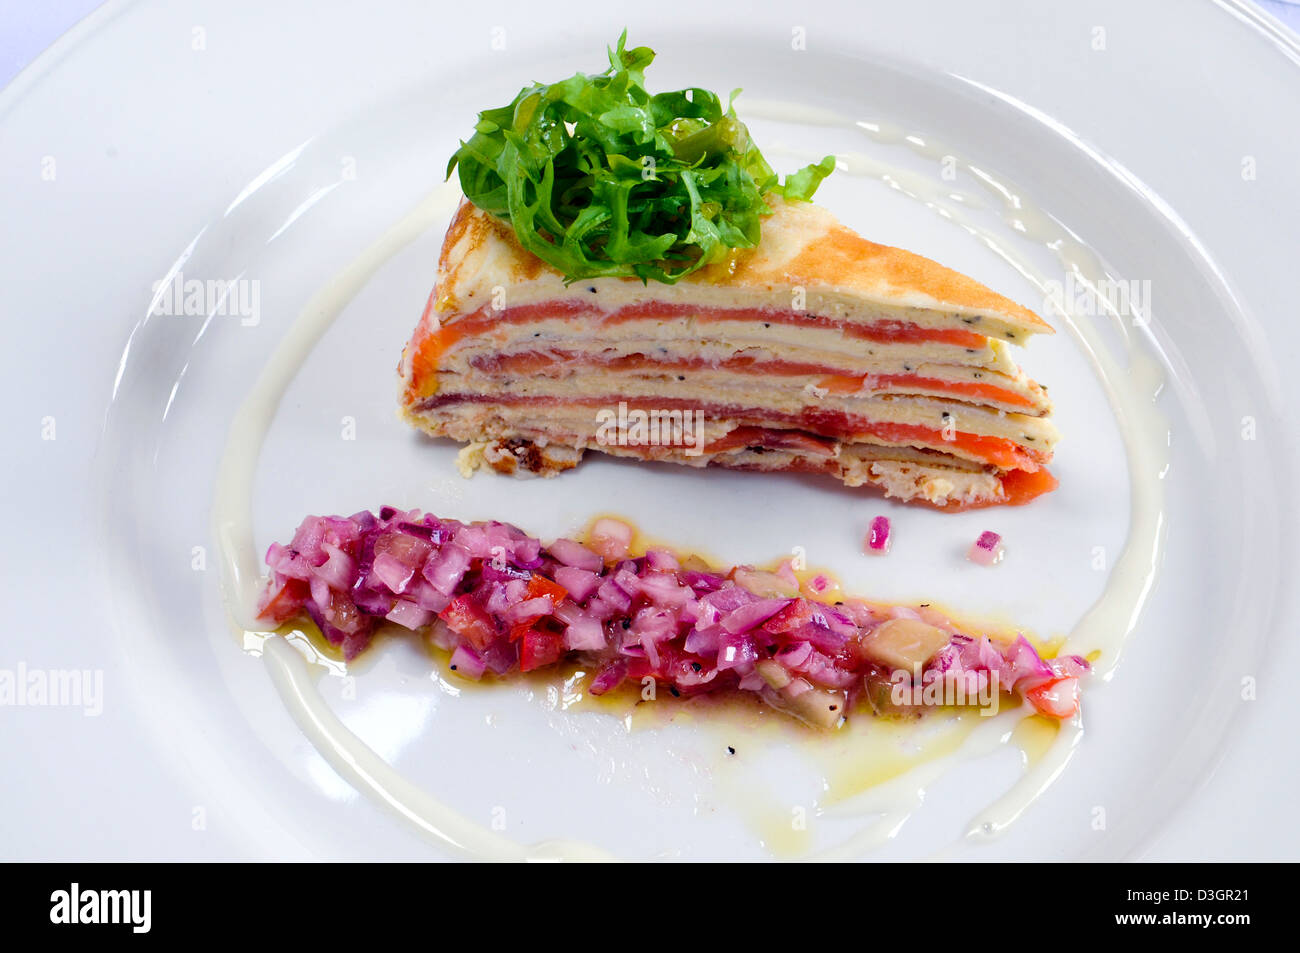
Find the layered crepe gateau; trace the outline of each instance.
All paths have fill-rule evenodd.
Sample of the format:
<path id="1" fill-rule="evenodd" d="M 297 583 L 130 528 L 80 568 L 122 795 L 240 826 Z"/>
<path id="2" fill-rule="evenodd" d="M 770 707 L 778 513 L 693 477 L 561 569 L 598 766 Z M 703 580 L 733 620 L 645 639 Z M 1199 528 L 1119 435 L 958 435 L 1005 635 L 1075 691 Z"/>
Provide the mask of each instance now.
<path id="1" fill-rule="evenodd" d="M 566 281 L 565 276 L 520 246 L 510 225 L 463 200 L 444 239 L 435 290 L 401 361 L 403 415 L 420 430 L 467 444 L 461 456 L 462 470 L 484 465 L 512 474 L 551 476 L 578 463 L 586 451 L 689 465 L 831 474 L 849 486 L 872 485 L 891 497 L 952 509 L 1025 502 L 1057 485 L 1045 468 L 1057 439 L 1047 394 L 1012 362 L 1006 348 L 1053 329 L 1032 312 L 965 276 L 910 252 L 866 241 L 817 205 L 770 196 L 760 242 L 669 285 L 624 277 Z"/>

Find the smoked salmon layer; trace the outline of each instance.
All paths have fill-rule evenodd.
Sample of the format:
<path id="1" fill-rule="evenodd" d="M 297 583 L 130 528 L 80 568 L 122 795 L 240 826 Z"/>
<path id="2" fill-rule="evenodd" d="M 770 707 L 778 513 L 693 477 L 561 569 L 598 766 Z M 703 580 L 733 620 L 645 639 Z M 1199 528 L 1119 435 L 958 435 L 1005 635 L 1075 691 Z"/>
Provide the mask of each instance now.
<path id="1" fill-rule="evenodd" d="M 460 460 L 464 472 L 483 466 L 518 475 L 552 476 L 576 465 L 587 451 L 701 467 L 823 473 L 852 486 L 873 486 L 887 495 L 951 510 L 1025 502 L 1057 486 L 1047 469 L 1057 439 L 1048 394 L 1008 357 L 1008 347 L 1053 329 L 1031 312 L 968 278 L 919 256 L 862 239 L 815 205 L 771 198 L 761 243 L 670 285 L 617 277 L 571 281 L 519 246 L 510 227 L 466 202 L 461 204 L 444 241 L 435 290 L 400 363 L 402 415 L 422 431 L 466 444 Z"/>

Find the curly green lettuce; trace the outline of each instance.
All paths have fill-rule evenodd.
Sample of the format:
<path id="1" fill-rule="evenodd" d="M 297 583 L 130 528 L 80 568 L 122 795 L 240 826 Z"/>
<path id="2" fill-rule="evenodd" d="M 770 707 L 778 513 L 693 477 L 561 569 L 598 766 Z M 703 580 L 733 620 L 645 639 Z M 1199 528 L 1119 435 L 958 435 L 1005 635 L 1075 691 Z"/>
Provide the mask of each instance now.
<path id="1" fill-rule="evenodd" d="M 782 184 L 734 113 L 735 90 L 725 108 L 717 95 L 699 87 L 650 95 L 644 85 L 644 72 L 656 55 L 647 46 L 626 50 L 626 31 L 609 54 L 610 68 L 597 75 L 578 74 L 556 83 L 525 87 L 508 106 L 481 112 L 472 137 L 451 157 L 446 176 L 458 168 L 463 193 L 476 206 L 511 223 L 521 245 L 563 273 L 568 281 L 607 276 L 633 277 L 670 284 L 738 250 L 759 244 L 762 217 L 772 212 L 764 197 L 770 193 L 792 200 L 810 200 L 821 181 L 835 169 L 833 155 L 789 175 Z"/>

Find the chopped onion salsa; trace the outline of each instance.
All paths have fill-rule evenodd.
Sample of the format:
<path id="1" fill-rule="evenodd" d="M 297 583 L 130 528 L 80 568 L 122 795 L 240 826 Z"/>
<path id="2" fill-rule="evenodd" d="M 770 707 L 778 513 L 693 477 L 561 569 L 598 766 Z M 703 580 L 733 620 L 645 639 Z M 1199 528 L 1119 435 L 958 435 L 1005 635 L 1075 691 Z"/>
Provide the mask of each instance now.
<path id="1" fill-rule="evenodd" d="M 632 556 L 633 528 L 617 519 L 597 520 L 583 541 L 561 538 L 548 545 L 501 521 L 464 523 L 386 506 L 377 513 L 305 518 L 289 545 L 272 544 L 265 558 L 272 572 L 259 602 L 259 618 L 275 625 L 306 617 L 350 660 L 366 649 L 377 626 L 385 620 L 425 635 L 448 652 L 455 675 L 472 679 L 538 670 L 572 657 L 593 673 L 586 691 L 599 696 L 626 682 L 651 680 L 677 696 L 747 692 L 813 726 L 831 728 L 864 703 L 877 712 L 919 709 L 920 686 L 964 684 L 971 700 L 989 692 L 1019 696 L 1045 715 L 1064 719 L 1077 713 L 1079 680 L 1090 665 L 1077 655 L 1044 659 L 1022 634 L 1009 643 L 966 630 L 930 607 L 886 607 L 851 598 L 825 602 L 815 596 L 832 588 L 823 575 L 802 584 L 788 561 L 772 572 L 741 565 L 724 571 L 660 547 Z M 908 700 L 900 704 L 900 683 Z"/>

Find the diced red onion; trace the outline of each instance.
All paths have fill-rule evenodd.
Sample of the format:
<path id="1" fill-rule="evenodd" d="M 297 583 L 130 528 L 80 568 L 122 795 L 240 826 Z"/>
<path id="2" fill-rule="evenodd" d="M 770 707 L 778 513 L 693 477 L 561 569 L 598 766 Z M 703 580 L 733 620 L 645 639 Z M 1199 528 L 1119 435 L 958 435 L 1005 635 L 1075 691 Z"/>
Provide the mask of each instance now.
<path id="1" fill-rule="evenodd" d="M 664 572 L 648 572 L 639 579 L 639 592 L 657 605 L 681 608 L 694 598 L 694 592 L 688 587 L 680 585 L 675 574 Z"/>
<path id="2" fill-rule="evenodd" d="M 359 583 L 353 587 L 351 594 L 355 605 L 363 612 L 373 616 L 385 616 L 392 610 L 397 598 L 386 589 L 374 589 Z M 422 605 L 423 608 L 428 608 L 436 612 L 444 608 L 445 606 Z M 420 600 L 413 600 L 420 604 Z"/>
<path id="3" fill-rule="evenodd" d="M 387 553 L 382 553 L 376 556 L 373 569 L 374 573 L 384 585 L 394 592 L 400 594 L 405 592 L 407 587 L 415 575 L 415 568 L 404 563 L 396 557 Z"/>
<path id="4" fill-rule="evenodd" d="M 597 590 L 600 600 L 619 612 L 627 612 L 632 606 L 632 596 L 623 590 L 612 577 L 607 577 Z"/>
<path id="5" fill-rule="evenodd" d="M 644 633 L 639 636 L 639 645 L 644 650 L 646 658 L 653 669 L 659 669 L 661 664 L 658 649 L 652 636 L 648 633 Z"/>
<path id="6" fill-rule="evenodd" d="M 984 531 L 972 545 L 967 554 L 967 558 L 973 562 L 986 566 L 990 566 L 999 562 L 1003 558 L 1004 552 L 999 534 L 989 531 Z"/>
<path id="7" fill-rule="evenodd" d="M 716 668 L 721 671 L 751 664 L 758 660 L 758 650 L 751 637 L 744 634 L 730 633 L 722 638 L 718 647 Z"/>
<path id="8" fill-rule="evenodd" d="M 627 678 L 627 662 L 621 659 L 610 663 L 598 672 L 588 689 L 589 693 L 596 696 L 602 695 L 615 688 Z"/>
<path id="9" fill-rule="evenodd" d="M 552 614 L 555 618 L 566 625 L 570 625 L 579 619 L 586 618 L 593 618 L 586 609 L 581 608 L 570 599 L 562 599 L 555 607 Z"/>
<path id="10" fill-rule="evenodd" d="M 680 563 L 674 554 L 662 549 L 648 549 L 644 557 L 646 568 L 662 572 L 674 572 L 680 569 Z"/>
<path id="11" fill-rule="evenodd" d="M 817 574 L 808 583 L 809 588 L 813 593 L 820 594 L 830 590 L 833 586 L 832 580 L 827 576 L 823 574 Z"/>
<path id="12" fill-rule="evenodd" d="M 838 667 L 833 660 L 817 651 L 811 653 L 797 669 L 814 684 L 829 688 L 847 688 L 855 682 L 858 676 L 852 671 Z"/>
<path id="13" fill-rule="evenodd" d="M 541 596 L 536 598 L 526 600 L 508 605 L 502 614 L 505 619 L 509 622 L 531 621 L 552 613 L 554 607 L 552 598 L 548 596 Z"/>
<path id="14" fill-rule="evenodd" d="M 694 627 L 699 624 L 701 616 L 701 607 L 699 601 L 694 599 L 689 599 L 681 608 L 679 615 L 679 619 L 682 624 Z"/>
<path id="15" fill-rule="evenodd" d="M 394 605 L 393 609 L 386 614 L 385 618 L 410 630 L 417 630 L 430 624 L 434 617 L 434 613 L 415 604 L 405 599 L 398 599 Z"/>
<path id="16" fill-rule="evenodd" d="M 792 600 L 786 599 L 763 599 L 734 609 L 722 617 L 720 624 L 728 633 L 738 633 L 747 632 L 760 625 L 779 611 L 789 605 Z"/>
<path id="17" fill-rule="evenodd" d="M 845 599 L 841 608 L 853 625 L 859 629 L 874 625 L 880 620 L 878 614 L 867 604 L 863 601 L 858 599 Z"/>
<path id="18" fill-rule="evenodd" d="M 651 607 L 647 607 L 638 611 L 633 618 L 630 628 L 643 641 L 647 636 L 654 641 L 662 641 L 677 636 L 677 620 L 674 614 L 668 611 Z"/>
<path id="19" fill-rule="evenodd" d="M 554 581 L 564 588 L 575 602 L 583 602 L 597 589 L 601 581 L 600 577 L 594 572 L 566 565 L 557 567 L 553 574 Z"/>
<path id="20" fill-rule="evenodd" d="M 467 549 L 455 544 L 442 545 L 438 552 L 427 561 L 423 570 L 423 575 L 433 586 L 445 595 L 451 595 L 460 582 L 471 563 L 472 558 Z"/>
<path id="21" fill-rule="evenodd" d="M 1022 634 L 1018 634 L 1017 639 L 1004 654 L 1007 669 L 1002 678 L 1008 691 L 1014 690 L 1018 684 L 1027 679 L 1044 679 L 1053 677 L 1054 673 L 1051 667 L 1043 661 L 1035 649 Z"/>
<path id="22" fill-rule="evenodd" d="M 641 584 L 635 572 L 629 568 L 617 568 L 612 577 L 613 581 L 627 596 L 636 596 L 641 590 Z"/>
<path id="23" fill-rule="evenodd" d="M 421 539 L 427 542 L 434 542 L 435 527 L 421 523 L 401 522 L 396 527 L 398 531 Z"/>
<path id="24" fill-rule="evenodd" d="M 683 645 L 685 651 L 692 654 L 712 656 L 716 654 L 725 632 L 720 626 L 716 625 L 701 627 L 697 625 L 687 635 Z"/>
<path id="25" fill-rule="evenodd" d="M 799 589 L 799 581 L 793 567 L 793 561 L 790 559 L 785 559 L 778 566 L 776 573 L 779 576 L 796 591 Z"/>
<path id="26" fill-rule="evenodd" d="M 612 619 L 621 611 L 598 595 L 589 600 L 585 608 L 588 615 L 603 622 Z"/>
<path id="27" fill-rule="evenodd" d="M 492 559 L 483 561 L 480 570 L 485 580 L 502 582 L 517 581 L 527 582 L 532 574 L 528 571 L 511 564 L 507 559 L 502 558 L 501 560 Z"/>
<path id="28" fill-rule="evenodd" d="M 812 645 L 807 642 L 799 642 L 782 649 L 777 654 L 776 659 L 787 668 L 795 669 L 801 666 L 811 655 L 813 651 Z"/>
<path id="29" fill-rule="evenodd" d="M 588 535 L 590 548 L 609 560 L 621 559 L 628 551 L 632 542 L 633 530 L 627 523 L 611 518 L 601 518 L 594 523 Z"/>
<path id="30" fill-rule="evenodd" d="M 892 541 L 890 520 L 884 516 L 876 516 L 872 521 L 865 542 L 865 551 L 870 554 L 883 555 L 889 552 Z"/>
<path id="31" fill-rule="evenodd" d="M 511 595 L 507 582 L 494 581 L 486 584 L 480 591 L 486 591 L 486 597 L 482 601 L 483 608 L 490 614 L 496 616 L 502 616 L 516 601 Z"/>
<path id="32" fill-rule="evenodd" d="M 449 661 L 449 666 L 459 675 L 474 680 L 480 679 L 486 670 L 486 665 L 482 657 L 474 650 L 465 643 L 460 643 L 453 652 Z"/>
<path id="33" fill-rule="evenodd" d="M 518 653 L 516 644 L 503 637 L 489 644 L 481 654 L 487 668 L 497 675 L 502 675 L 509 671 L 518 662 Z"/>
<path id="34" fill-rule="evenodd" d="M 565 644 L 567 649 L 571 651 L 599 651 L 606 648 L 606 641 L 602 624 L 598 621 L 589 617 L 579 617 L 570 622 L 565 631 Z"/>
<path id="35" fill-rule="evenodd" d="M 435 613 L 443 611 L 451 601 L 451 597 L 443 593 L 430 584 L 427 580 L 421 577 L 414 580 L 408 587 L 405 597 L 422 608 Z"/>
<path id="36" fill-rule="evenodd" d="M 576 541 L 560 538 L 547 547 L 548 552 L 559 562 L 565 565 L 593 572 L 599 572 L 604 566 L 602 556 Z"/>
<path id="37" fill-rule="evenodd" d="M 726 586 L 708 593 L 699 599 L 700 604 L 719 613 L 726 613 L 758 600 L 758 597 L 741 587 L 729 582 Z"/>
<path id="38" fill-rule="evenodd" d="M 824 605 L 819 608 L 818 614 L 827 628 L 844 639 L 859 636 L 858 628 L 849 616 L 841 611 L 837 606 Z"/>
<path id="39" fill-rule="evenodd" d="M 787 638 L 793 641 L 803 641 L 817 650 L 837 655 L 846 644 L 850 636 L 835 630 L 824 624 L 825 620 L 821 613 L 816 613 L 812 622 L 801 626 L 788 634 Z M 854 638 L 860 634 L 855 628 L 852 634 Z"/>
<path id="40" fill-rule="evenodd" d="M 329 543 L 324 543 L 322 547 L 329 557 L 317 570 L 316 575 L 322 579 L 333 589 L 345 590 L 350 588 L 352 579 L 357 570 L 356 561 L 344 550 L 339 547 Z"/>
<path id="41" fill-rule="evenodd" d="M 704 594 L 722 588 L 726 582 L 725 577 L 717 573 L 688 570 L 681 575 L 682 582 L 691 587 L 697 594 Z"/>
<path id="42" fill-rule="evenodd" d="M 452 652 L 460 643 L 459 638 L 440 620 L 435 618 L 429 627 L 426 636 L 430 644 L 445 651 Z"/>
<path id="43" fill-rule="evenodd" d="M 680 656 L 667 666 L 666 673 L 674 686 L 680 689 L 692 690 L 708 684 L 716 679 L 718 672 L 714 667 L 705 660 L 688 656 Z"/>

